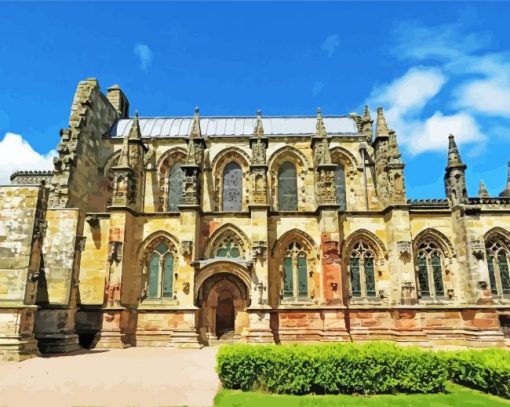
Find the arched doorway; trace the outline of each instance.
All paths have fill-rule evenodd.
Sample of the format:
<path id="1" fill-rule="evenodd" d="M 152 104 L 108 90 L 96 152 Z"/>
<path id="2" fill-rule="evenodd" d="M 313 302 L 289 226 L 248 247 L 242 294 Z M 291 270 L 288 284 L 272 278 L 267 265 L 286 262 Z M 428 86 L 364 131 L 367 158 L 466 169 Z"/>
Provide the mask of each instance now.
<path id="1" fill-rule="evenodd" d="M 213 341 L 218 340 L 225 340 L 238 339 L 244 328 L 248 327 L 248 316 L 245 309 L 248 305 L 248 290 L 245 284 L 235 275 L 228 273 L 219 273 L 213 275 L 203 282 L 199 290 L 197 300 L 197 305 L 200 309 L 198 315 L 198 326 L 200 336 L 204 343 L 209 344 Z"/>

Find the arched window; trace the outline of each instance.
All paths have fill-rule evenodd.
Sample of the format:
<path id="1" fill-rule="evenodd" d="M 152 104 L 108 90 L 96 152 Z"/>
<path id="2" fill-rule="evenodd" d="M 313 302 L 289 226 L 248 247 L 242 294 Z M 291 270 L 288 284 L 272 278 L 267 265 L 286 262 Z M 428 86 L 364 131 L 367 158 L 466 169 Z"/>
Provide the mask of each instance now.
<path id="1" fill-rule="evenodd" d="M 375 257 L 374 253 L 364 241 L 357 241 L 354 245 L 350 255 L 349 263 L 350 275 L 350 287 L 352 297 L 375 297 L 376 293 L 374 267 L 375 263 Z"/>
<path id="2" fill-rule="evenodd" d="M 282 211 L 297 211 L 298 207 L 297 188 L 297 178 L 296 167 L 292 163 L 287 161 L 281 165 L 278 171 L 278 209 Z"/>
<path id="3" fill-rule="evenodd" d="M 336 192 L 337 202 L 340 206 L 341 211 L 346 211 L 346 195 L 345 174 L 343 165 L 338 165 L 335 169 L 335 176 Z"/>
<path id="4" fill-rule="evenodd" d="M 417 247 L 417 256 L 416 260 L 417 270 L 417 276 L 418 298 L 430 298 L 441 297 L 445 295 L 443 279 L 443 253 L 438 244 L 433 239 L 424 239 Z"/>
<path id="5" fill-rule="evenodd" d="M 242 211 L 242 200 L 243 178 L 241 167 L 237 163 L 232 161 L 225 166 L 223 174 L 223 211 Z"/>
<path id="6" fill-rule="evenodd" d="M 183 192 L 183 171 L 181 167 L 181 163 L 176 163 L 169 172 L 168 187 L 169 194 L 168 199 L 168 211 L 178 211 L 178 205 L 180 204 Z"/>
<path id="7" fill-rule="evenodd" d="M 217 257 L 238 258 L 243 257 L 243 247 L 242 240 L 234 232 L 228 231 L 222 237 L 215 246 L 215 256 Z"/>
<path id="8" fill-rule="evenodd" d="M 510 275 L 509 271 L 510 257 L 510 252 L 509 247 L 500 239 L 495 238 L 488 240 L 486 245 L 489 276 L 492 295 L 510 295 Z"/>
<path id="9" fill-rule="evenodd" d="M 306 252 L 300 244 L 296 242 L 292 242 L 288 247 L 283 258 L 283 298 L 294 298 L 299 299 L 308 298 L 308 273 L 307 256 Z"/>
<path id="10" fill-rule="evenodd" d="M 149 256 L 148 261 L 148 272 L 149 270 L 147 296 L 149 298 L 159 298 L 163 297 L 168 298 L 173 298 L 173 280 L 174 258 L 170 250 L 168 245 L 164 243 L 159 243 L 154 250 Z"/>

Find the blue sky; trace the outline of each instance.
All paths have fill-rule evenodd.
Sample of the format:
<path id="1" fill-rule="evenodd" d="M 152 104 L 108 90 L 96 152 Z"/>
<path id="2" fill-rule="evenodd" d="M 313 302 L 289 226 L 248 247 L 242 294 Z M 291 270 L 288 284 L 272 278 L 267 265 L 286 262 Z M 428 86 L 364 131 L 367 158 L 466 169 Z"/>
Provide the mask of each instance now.
<path id="1" fill-rule="evenodd" d="M 192 115 L 194 106 L 200 106 L 202 115 L 252 115 L 258 107 L 267 115 L 294 114 L 313 114 L 320 105 L 324 114 L 345 114 L 360 110 L 366 102 L 374 112 L 378 104 L 385 107 L 390 126 L 397 131 L 406 164 L 407 195 L 412 198 L 444 197 L 443 177 L 446 160 L 447 136 L 451 132 L 456 134 L 463 159 L 468 165 L 468 189 L 471 196 L 477 196 L 479 180 L 484 179 L 491 195 L 496 195 L 505 187 L 507 162 L 510 158 L 510 52 L 508 48 L 510 3 L 410 2 L 250 3 L 246 2 L 206 3 L 22 3 L 0 3 L 0 57 L 0 181 L 6 181 L 6 174 L 19 167 L 47 168 L 59 139 L 58 129 L 66 127 L 73 95 L 79 80 L 89 77 L 97 77 L 103 90 L 117 82 L 127 94 L 133 110 L 138 109 L 141 115 Z"/>

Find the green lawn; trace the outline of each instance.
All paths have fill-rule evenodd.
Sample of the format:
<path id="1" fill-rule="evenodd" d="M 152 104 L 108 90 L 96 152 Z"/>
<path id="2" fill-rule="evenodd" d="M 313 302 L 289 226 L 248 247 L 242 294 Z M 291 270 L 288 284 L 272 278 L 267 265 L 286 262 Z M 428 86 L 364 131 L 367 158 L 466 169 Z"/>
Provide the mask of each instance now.
<path id="1" fill-rule="evenodd" d="M 449 407 L 453 406 L 482 407 L 494 406 L 509 407 L 510 401 L 495 396 L 489 395 L 454 384 L 448 384 L 447 393 L 443 394 L 384 395 L 364 396 L 338 395 L 317 396 L 309 395 L 302 396 L 278 395 L 256 392 L 245 392 L 234 390 L 221 390 L 215 398 L 215 407 L 273 407 L 297 406 L 301 407 L 324 406 L 338 406 L 397 407 Z"/>

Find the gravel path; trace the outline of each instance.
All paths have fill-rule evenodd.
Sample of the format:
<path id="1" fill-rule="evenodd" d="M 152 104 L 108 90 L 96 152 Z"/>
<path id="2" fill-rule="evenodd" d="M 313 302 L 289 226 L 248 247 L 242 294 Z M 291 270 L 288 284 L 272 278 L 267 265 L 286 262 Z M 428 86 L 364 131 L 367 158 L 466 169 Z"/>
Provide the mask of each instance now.
<path id="1" fill-rule="evenodd" d="M 17 407 L 56 407 L 85 406 L 89 407 L 166 406 L 211 406 L 215 395 L 220 385 L 214 368 L 217 347 L 207 347 L 199 350 L 150 348 L 133 348 L 104 351 L 100 350 L 84 351 L 74 355 L 35 358 L 19 363 L 0 363 L 0 406 Z"/>

